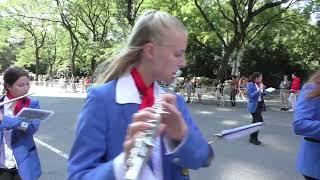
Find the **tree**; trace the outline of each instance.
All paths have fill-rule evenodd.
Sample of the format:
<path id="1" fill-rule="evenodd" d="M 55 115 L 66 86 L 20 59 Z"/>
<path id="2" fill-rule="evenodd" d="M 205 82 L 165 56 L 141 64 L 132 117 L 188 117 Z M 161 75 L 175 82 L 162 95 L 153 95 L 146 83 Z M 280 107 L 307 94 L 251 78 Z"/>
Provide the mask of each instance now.
<path id="1" fill-rule="evenodd" d="M 20 27 L 30 34 L 33 39 L 34 50 L 36 66 L 36 81 L 38 80 L 40 64 L 40 50 L 43 46 L 46 38 L 47 32 L 47 30 L 43 25 L 39 26 L 40 28 L 40 30 L 38 30 L 38 27 L 33 24 L 31 22 L 27 23 L 20 22 Z"/>
<path id="2" fill-rule="evenodd" d="M 44 46 L 45 51 L 42 54 L 44 62 L 48 67 L 47 74 L 48 72 L 49 76 L 53 76 L 56 71 L 57 71 L 59 66 L 62 65 L 64 71 L 68 64 L 69 66 L 69 61 L 67 57 L 70 57 L 64 55 L 69 53 L 69 40 L 67 32 L 60 26 L 56 26 L 51 29 L 47 36 L 47 40 Z"/>
<path id="3" fill-rule="evenodd" d="M 11 66 L 16 60 L 16 47 L 15 49 L 14 45 L 8 43 L 7 46 L 3 46 L 1 49 L 0 54 L 0 72 L 2 72 L 7 68 Z"/>
<path id="4" fill-rule="evenodd" d="M 133 27 L 134 24 L 138 13 L 142 4 L 143 4 L 144 0 L 116 0 L 117 7 L 121 15 L 120 17 L 123 16 L 126 18 L 130 26 Z"/>
<path id="5" fill-rule="evenodd" d="M 205 1 L 201 4 L 198 0 L 193 0 L 196 6 L 204 19 L 210 30 L 214 32 L 222 44 L 223 46 L 223 55 L 221 59 L 220 67 L 218 73 L 218 78 L 222 80 L 227 77 L 227 67 L 232 53 L 236 53 L 236 52 L 241 50 L 245 43 L 251 41 L 268 26 L 274 22 L 279 20 L 281 16 L 279 16 L 292 5 L 298 1 L 296 0 L 263 1 L 251 0 L 240 0 L 242 1 L 234 0 L 230 0 L 222 2 L 218 0 L 213 2 L 209 1 Z M 220 18 L 222 18 L 226 27 L 220 27 L 216 24 L 222 24 L 218 22 Z M 213 17 L 208 14 L 214 11 L 220 12 Z M 277 10 L 270 16 L 267 11 L 271 11 L 272 10 Z M 256 21 L 257 17 L 263 18 L 265 21 Z M 232 31 L 221 31 L 226 28 Z M 283 6 L 286 2 L 287 6 Z"/>
<path id="6" fill-rule="evenodd" d="M 30 38 L 33 43 L 32 46 L 34 49 L 35 66 L 36 74 L 36 80 L 38 80 L 40 66 L 40 62 L 41 58 L 40 55 L 40 51 L 44 44 L 46 37 L 48 24 L 40 20 L 33 20 L 29 18 L 28 19 L 28 15 L 31 11 L 35 11 L 35 10 L 33 6 L 34 5 L 32 1 L 28 2 L 22 2 L 18 1 L 14 3 L 17 3 L 15 7 L 11 7 L 6 10 L 6 12 L 10 18 L 14 19 L 16 22 L 17 28 L 20 28 L 26 32 L 28 34 L 25 34 L 25 38 Z M 26 39 L 25 42 L 27 42 Z"/>
<path id="7" fill-rule="evenodd" d="M 10 21 L 9 21 L 3 17 L 0 17 L 0 72 L 2 72 L 7 68 L 16 62 L 16 54 L 17 48 L 15 47 L 15 43 L 17 42 L 10 42 L 9 40 L 11 27 L 10 24 L 14 22 Z"/>
<path id="8" fill-rule="evenodd" d="M 113 18 L 115 14 L 114 9 L 115 9 L 113 1 L 96 0 L 96 1 L 91 0 L 87 1 L 83 0 L 79 0 L 74 2 L 73 7 L 74 15 L 81 21 L 85 28 L 78 28 L 77 31 L 85 42 L 83 44 L 86 46 L 85 53 L 89 57 L 90 61 L 90 68 L 92 73 L 96 66 L 97 59 L 103 52 L 99 51 L 102 49 L 110 46 L 110 41 L 114 38 L 111 33 L 113 29 L 114 25 L 112 27 L 112 22 L 115 22 L 116 19 Z"/>
<path id="9" fill-rule="evenodd" d="M 75 60 L 77 55 L 77 51 L 79 46 L 79 39 L 77 35 L 76 34 L 78 26 L 79 20 L 76 16 L 73 16 L 70 5 L 71 6 L 72 5 L 71 2 L 67 1 L 64 2 L 63 0 L 55 0 L 57 6 L 60 19 L 64 28 L 68 31 L 70 39 L 71 44 L 70 63 L 71 70 L 71 74 L 75 76 Z"/>

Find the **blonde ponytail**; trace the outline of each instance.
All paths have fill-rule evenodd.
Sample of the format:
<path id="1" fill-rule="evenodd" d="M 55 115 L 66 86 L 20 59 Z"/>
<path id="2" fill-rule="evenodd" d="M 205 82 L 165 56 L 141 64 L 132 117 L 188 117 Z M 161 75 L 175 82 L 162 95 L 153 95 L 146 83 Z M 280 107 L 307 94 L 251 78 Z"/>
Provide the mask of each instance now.
<path id="1" fill-rule="evenodd" d="M 175 17 L 167 13 L 153 10 L 149 10 L 144 13 L 139 17 L 132 30 L 127 40 L 127 44 L 121 53 L 119 53 L 112 57 L 108 60 L 100 65 L 95 72 L 93 76 L 97 76 L 96 77 L 95 83 L 105 83 L 114 79 L 116 79 L 128 71 L 133 66 L 138 63 L 141 57 L 143 46 L 147 43 L 152 42 L 160 44 L 162 43 L 163 38 L 169 30 L 178 30 L 186 32 L 184 25 Z"/>

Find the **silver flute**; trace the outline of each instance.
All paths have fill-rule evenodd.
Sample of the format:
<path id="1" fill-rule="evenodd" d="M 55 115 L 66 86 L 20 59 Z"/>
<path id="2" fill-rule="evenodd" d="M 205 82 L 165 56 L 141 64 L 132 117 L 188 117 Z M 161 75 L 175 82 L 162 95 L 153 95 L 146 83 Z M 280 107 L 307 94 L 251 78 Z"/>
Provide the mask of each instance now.
<path id="1" fill-rule="evenodd" d="M 155 100 L 153 107 L 156 117 L 157 118 L 146 121 L 155 125 L 152 129 L 144 131 L 142 135 L 142 136 L 139 137 L 135 139 L 134 145 L 131 149 L 129 153 L 129 156 L 126 161 L 126 165 L 127 167 L 125 175 L 125 180 L 138 180 L 138 179 L 140 175 L 141 171 L 148 160 L 153 147 L 155 146 L 155 142 L 157 135 L 158 129 L 160 125 L 161 117 L 162 114 L 166 113 L 163 108 L 161 100 L 159 98 Z M 177 79 L 181 74 L 181 70 L 177 70 L 174 81 L 169 85 L 167 87 L 169 93 L 175 93 L 176 88 L 177 84 Z"/>

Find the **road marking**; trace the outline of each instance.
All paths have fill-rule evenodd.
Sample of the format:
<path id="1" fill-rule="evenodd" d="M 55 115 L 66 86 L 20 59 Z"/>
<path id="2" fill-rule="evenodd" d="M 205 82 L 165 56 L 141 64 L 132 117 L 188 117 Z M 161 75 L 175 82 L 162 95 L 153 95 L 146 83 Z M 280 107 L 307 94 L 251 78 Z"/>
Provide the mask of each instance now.
<path id="1" fill-rule="evenodd" d="M 70 158 L 69 157 L 69 155 L 65 153 L 60 150 L 57 149 L 42 141 L 36 138 L 33 139 L 39 144 L 45 147 L 59 155 L 66 159 Z"/>

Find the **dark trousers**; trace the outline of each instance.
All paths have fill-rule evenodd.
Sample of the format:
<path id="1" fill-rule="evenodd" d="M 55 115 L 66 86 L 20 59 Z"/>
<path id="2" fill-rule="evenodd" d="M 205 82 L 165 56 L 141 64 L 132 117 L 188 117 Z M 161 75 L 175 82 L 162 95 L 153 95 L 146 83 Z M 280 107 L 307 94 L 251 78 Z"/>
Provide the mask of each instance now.
<path id="1" fill-rule="evenodd" d="M 304 176 L 305 180 L 318 180 L 318 179 L 307 176 Z"/>
<path id="2" fill-rule="evenodd" d="M 263 122 L 262 112 L 264 108 L 264 106 L 263 102 L 259 102 L 256 110 L 254 113 L 250 113 L 252 114 L 252 123 L 261 122 Z M 258 132 L 255 132 L 250 135 L 250 139 L 254 140 L 258 140 L 258 133 L 260 132 L 256 131 Z"/>
<path id="3" fill-rule="evenodd" d="M 237 89 L 232 89 L 231 92 L 230 97 L 231 105 L 233 108 L 236 104 L 236 99 Z"/>
<path id="4" fill-rule="evenodd" d="M 6 169 L 0 168 L 0 180 L 21 180 L 21 179 L 16 168 L 10 169 Z"/>

